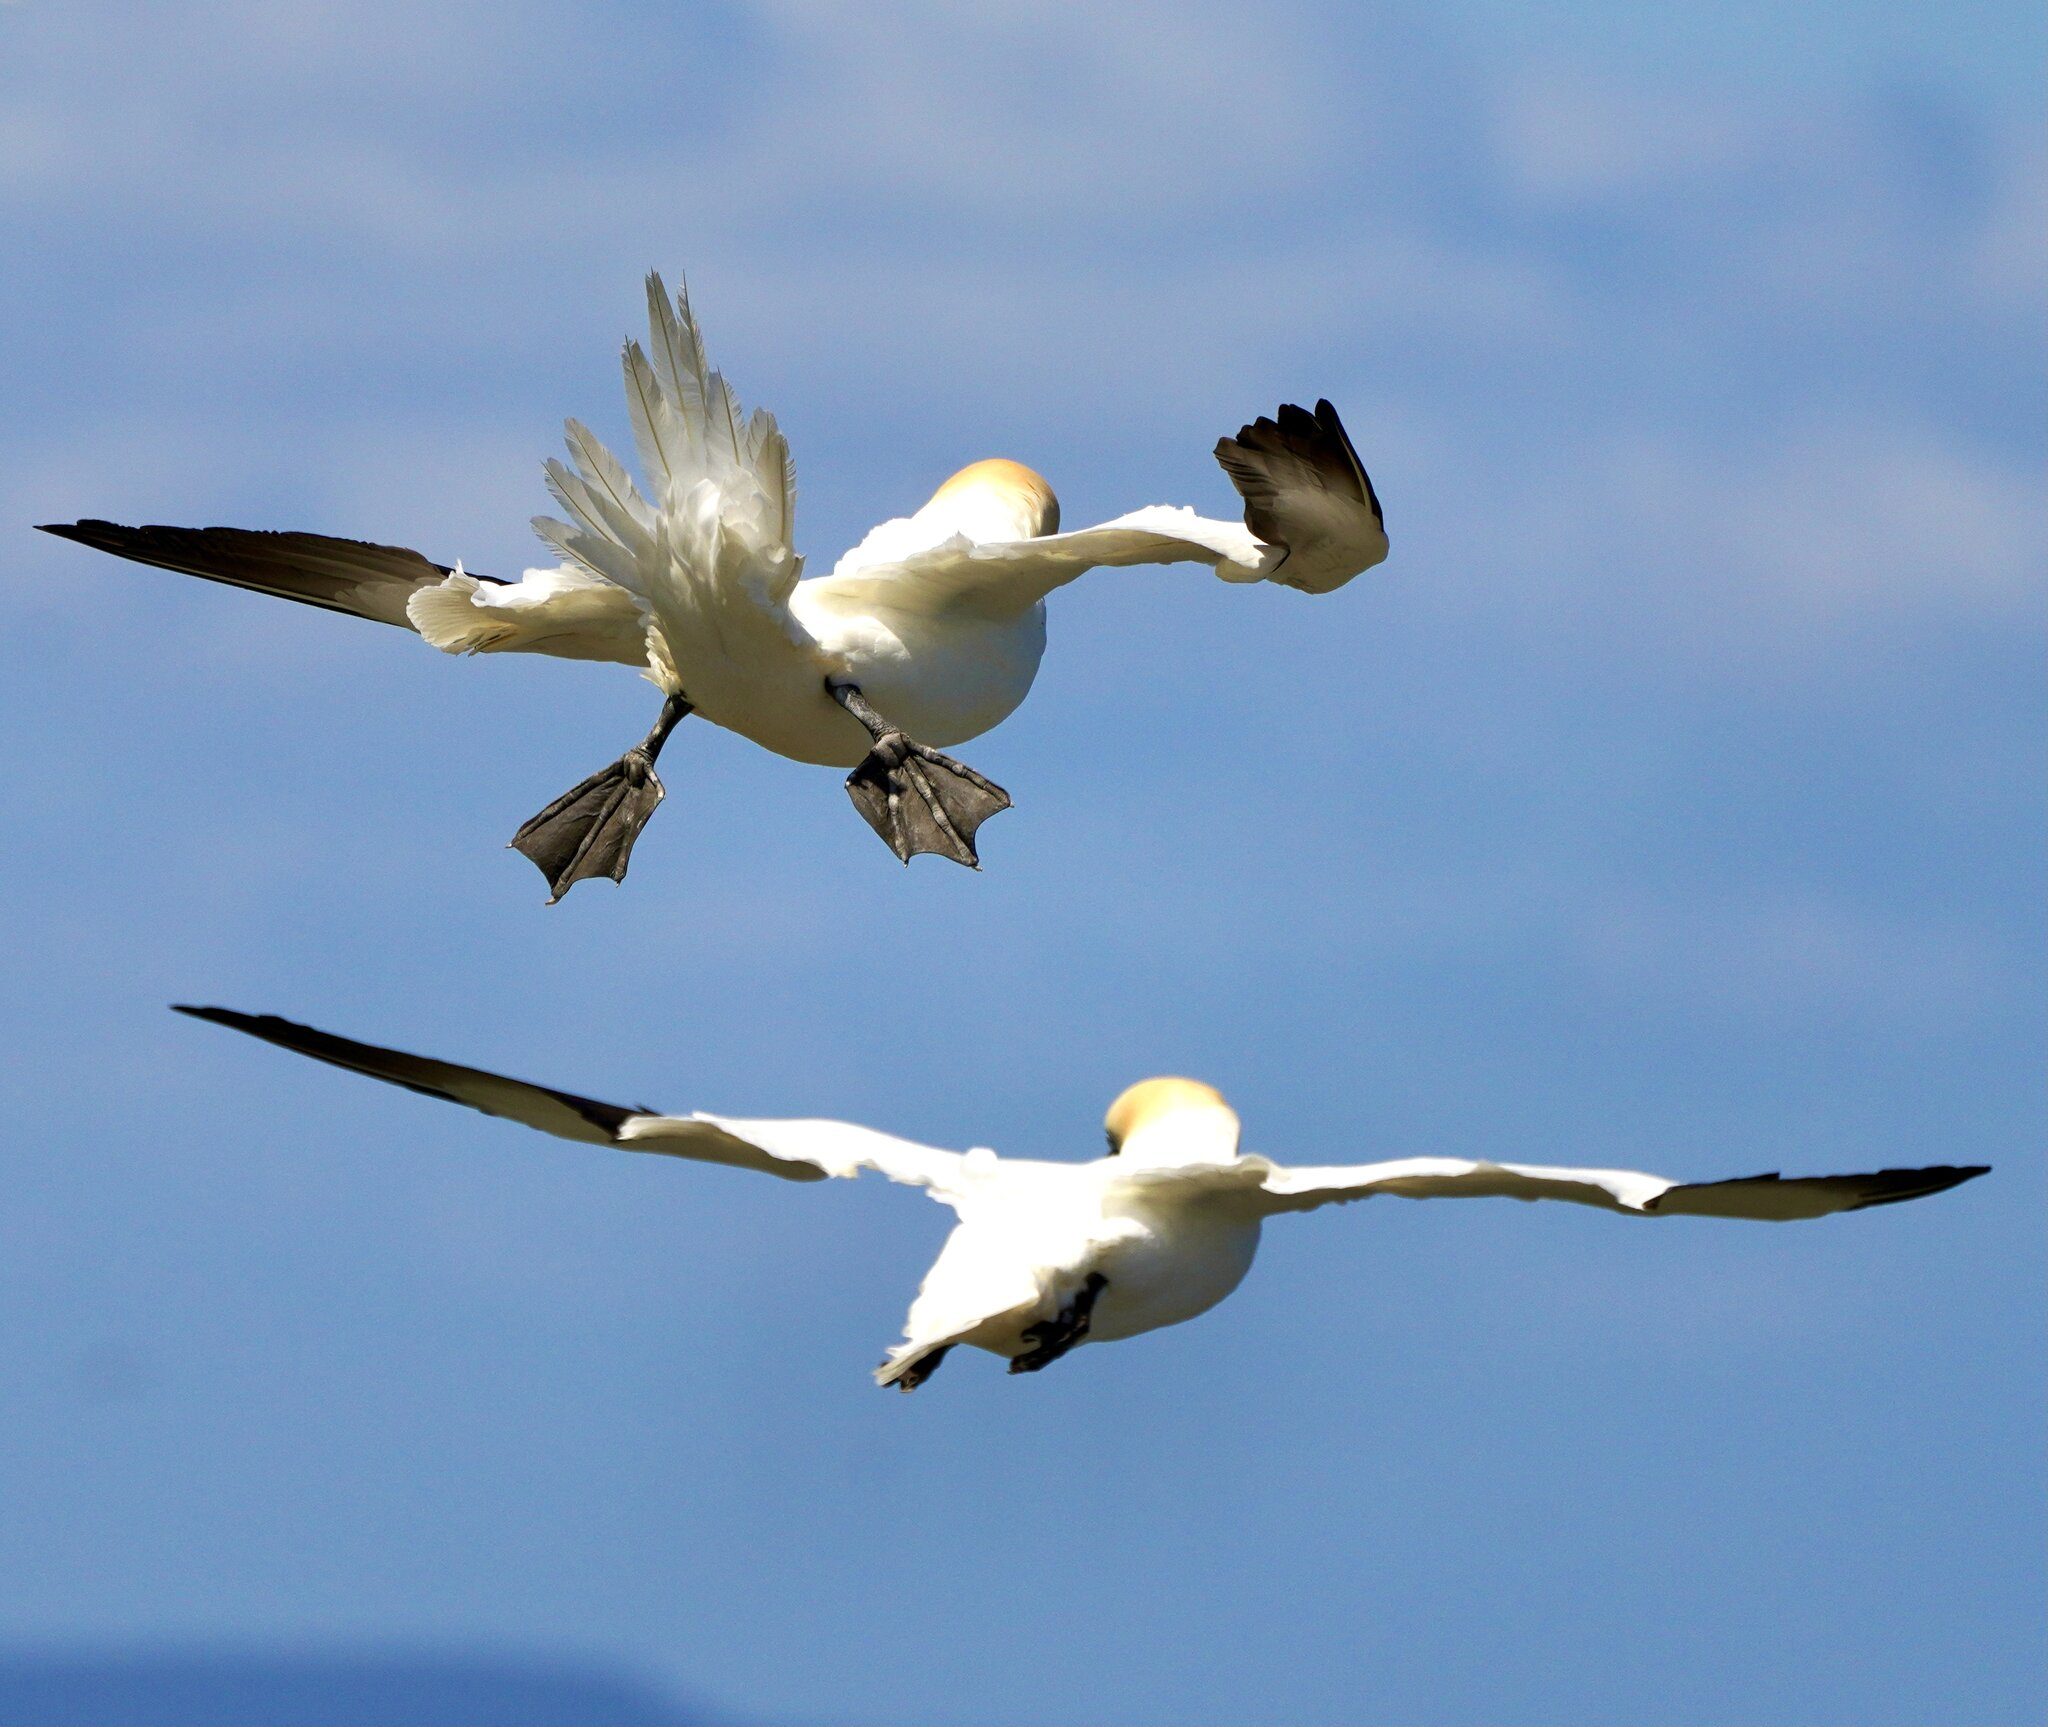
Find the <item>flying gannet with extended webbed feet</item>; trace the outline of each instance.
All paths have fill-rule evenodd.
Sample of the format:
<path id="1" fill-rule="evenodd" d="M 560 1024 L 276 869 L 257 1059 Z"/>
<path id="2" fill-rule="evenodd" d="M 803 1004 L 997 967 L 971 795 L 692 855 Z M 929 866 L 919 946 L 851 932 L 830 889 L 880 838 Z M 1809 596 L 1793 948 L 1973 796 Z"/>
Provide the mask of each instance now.
<path id="1" fill-rule="evenodd" d="M 190 1006 L 177 1009 L 322 1061 L 569 1139 L 745 1168 L 801 1182 L 870 1172 L 925 1190 L 959 1218 L 910 1309 L 904 1338 L 875 1372 L 879 1383 L 913 1391 L 961 1343 L 1007 1358 L 1011 1373 L 1038 1371 L 1082 1343 L 1118 1340 L 1193 1318 L 1225 1298 L 1249 1271 L 1266 1217 L 1376 1196 L 1556 1198 L 1636 1216 L 1679 1215 L 1791 1222 L 1936 1194 L 1986 1172 L 1986 1166 L 1938 1166 L 1786 1180 L 1775 1174 L 1691 1183 L 1620 1169 L 1549 1167 L 1427 1156 L 1351 1166 L 1291 1167 L 1239 1151 L 1239 1119 L 1213 1087 L 1186 1078 L 1150 1078 L 1124 1090 L 1105 1117 L 1109 1155 L 1084 1163 L 1003 1158 L 987 1148 L 952 1153 L 845 1122 L 659 1115 L 335 1036 L 274 1016 Z"/>
<path id="2" fill-rule="evenodd" d="M 650 343 L 624 346 L 624 382 L 646 490 L 579 421 L 567 422 L 571 467 L 549 460 L 547 483 L 571 519 L 534 521 L 561 561 L 510 582 L 434 563 L 413 550 L 304 533 L 121 525 L 92 518 L 44 530 L 134 560 L 411 629 L 449 654 L 531 652 L 635 666 L 664 692 L 664 706 L 646 738 L 523 824 L 512 843 L 545 874 L 554 899 L 591 876 L 623 880 L 633 844 L 664 794 L 654 763 L 675 725 L 694 712 L 795 760 L 853 768 L 845 784 L 857 809 L 902 860 L 926 851 L 974 866 L 976 829 L 1011 802 L 1001 787 L 940 751 L 995 727 L 1024 700 L 1045 649 L 1045 596 L 1096 566 L 1201 562 L 1231 582 L 1267 581 L 1325 594 L 1386 557 L 1380 504 L 1333 406 L 1285 407 L 1217 443 L 1215 453 L 1243 500 L 1243 523 L 1204 518 L 1187 508 L 1151 506 L 1084 530 L 1060 533 L 1058 501 L 1042 476 L 1011 460 L 980 460 L 954 474 L 915 514 L 878 525 L 822 579 L 803 580 L 793 540 L 793 471 L 786 442 L 769 413 L 746 414 L 722 375 L 710 369 L 686 297 L 672 304 L 658 275 L 649 277 Z"/>

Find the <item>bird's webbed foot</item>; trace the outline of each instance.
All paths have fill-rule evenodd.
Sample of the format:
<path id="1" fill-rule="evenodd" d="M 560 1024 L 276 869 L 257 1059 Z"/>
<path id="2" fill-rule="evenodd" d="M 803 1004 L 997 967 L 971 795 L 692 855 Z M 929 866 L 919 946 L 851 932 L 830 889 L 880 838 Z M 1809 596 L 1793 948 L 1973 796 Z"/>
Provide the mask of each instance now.
<path id="1" fill-rule="evenodd" d="M 874 746 L 845 782 L 850 799 L 866 821 L 906 865 L 916 853 L 933 853 L 970 867 L 979 867 L 973 836 L 986 819 L 1012 806 L 1008 793 L 973 769 L 935 749 L 915 741 L 876 712 L 853 684 L 832 684 L 830 693 L 869 730 Z"/>
<path id="2" fill-rule="evenodd" d="M 549 905 L 556 903 L 579 881 L 600 877 L 623 882 L 635 841 L 666 793 L 653 764 L 669 732 L 691 709 L 687 701 L 671 696 L 649 736 L 610 765 L 585 779 L 523 824 L 509 843 L 539 867 L 550 887 Z"/>
<path id="3" fill-rule="evenodd" d="M 1010 1359 L 1008 1372 L 1014 1374 L 1040 1371 L 1081 1343 L 1090 1332 L 1092 1310 L 1109 1280 L 1099 1272 L 1091 1272 L 1082 1288 L 1068 1305 L 1054 1318 L 1025 1328 L 1022 1335 L 1034 1346 Z"/>
<path id="4" fill-rule="evenodd" d="M 936 1373 L 953 1346 L 943 1345 L 927 1353 L 897 1376 L 893 1382 L 897 1390 L 907 1393 L 916 1390 Z"/>

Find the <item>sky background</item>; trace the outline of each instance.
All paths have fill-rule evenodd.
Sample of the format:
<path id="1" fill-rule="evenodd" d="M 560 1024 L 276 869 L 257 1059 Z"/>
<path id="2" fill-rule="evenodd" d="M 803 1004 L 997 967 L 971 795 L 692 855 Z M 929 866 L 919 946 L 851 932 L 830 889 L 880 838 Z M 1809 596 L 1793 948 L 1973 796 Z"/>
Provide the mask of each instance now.
<path id="1" fill-rule="evenodd" d="M 2038 6 L 1075 6 L 18 4 L 0 5 L 0 517 L 5 1199 L 0 1224 L 0 1719 L 351 1714 L 775 1722 L 2006 1724 L 2046 1707 L 2044 1553 L 2043 294 L 2048 238 Z M 1005 453 L 1043 469 L 1076 524 L 1156 501 L 1229 511 L 1213 440 L 1283 400 L 1335 399 L 1387 505 L 1390 561 L 1327 599 L 1155 569 L 1103 573 L 1059 594 L 1034 698 L 964 755 L 1017 799 L 982 838 L 985 873 L 891 863 L 828 772 L 689 726 L 629 880 L 548 909 L 512 828 L 643 732 L 656 698 L 616 668 L 442 659 L 400 634 L 97 557 L 28 528 L 84 515 L 366 535 L 503 575 L 540 560 L 527 527 L 565 414 L 625 442 L 615 362 L 651 265 L 688 276 L 716 361 L 790 433 L 813 569 L 970 458 Z M 913 1399 L 867 1381 L 948 1219 L 906 1189 L 787 1185 L 552 1142 L 172 1017 L 169 1000 L 221 1001 L 657 1108 L 852 1118 L 938 1144 L 1085 1157 L 1120 1086 L 1163 1069 L 1221 1085 L 1260 1152 L 1317 1163 L 1429 1152 L 1644 1167 L 1689 1178 L 1987 1160 L 1995 1175 L 1943 1199 L 1793 1228 L 1628 1221 L 1571 1207 L 1381 1203 L 1277 1222 L 1245 1288 L 1205 1319 L 1017 1379 L 965 1355 Z"/>

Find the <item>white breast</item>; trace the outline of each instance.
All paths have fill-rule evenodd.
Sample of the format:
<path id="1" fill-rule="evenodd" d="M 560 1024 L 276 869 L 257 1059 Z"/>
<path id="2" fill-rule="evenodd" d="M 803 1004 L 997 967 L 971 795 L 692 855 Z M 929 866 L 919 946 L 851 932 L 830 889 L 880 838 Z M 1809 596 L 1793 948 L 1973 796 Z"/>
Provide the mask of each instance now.
<path id="1" fill-rule="evenodd" d="M 1218 1303 L 1238 1286 L 1253 1262 L 1261 1233 L 1258 1219 L 1227 1215 L 1221 1208 L 1181 1206 L 1164 1209 L 1132 1206 L 1124 1214 L 1144 1227 L 1106 1253 L 1100 1268 L 1109 1282 L 1094 1311 L 1090 1335 L 1104 1341 L 1127 1337 L 1190 1319 Z"/>
<path id="2" fill-rule="evenodd" d="M 964 742 L 992 728 L 1016 709 L 1029 691 L 1045 647 L 1045 614 L 1042 605 L 1011 619 L 991 619 L 958 612 L 934 616 L 890 609 L 857 609 L 831 603 L 822 584 L 805 582 L 792 594 L 791 611 L 839 673 L 859 685 L 877 710 L 919 741 L 942 749 Z"/>

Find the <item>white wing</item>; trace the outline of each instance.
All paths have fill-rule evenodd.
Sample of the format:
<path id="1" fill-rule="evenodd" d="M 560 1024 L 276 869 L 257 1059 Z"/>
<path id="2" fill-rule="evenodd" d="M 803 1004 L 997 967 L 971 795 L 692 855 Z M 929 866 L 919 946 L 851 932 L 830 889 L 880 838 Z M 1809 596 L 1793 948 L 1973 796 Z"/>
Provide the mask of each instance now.
<path id="1" fill-rule="evenodd" d="M 1088 529 L 1021 540 L 976 543 L 961 534 L 893 561 L 868 564 L 806 584 L 805 593 L 837 610 L 860 612 L 907 610 L 923 616 L 953 611 L 1007 617 L 1029 609 L 1054 590 L 1096 567 L 1197 562 L 1212 565 L 1227 581 L 1260 580 L 1279 552 L 1258 542 L 1242 525 L 1198 516 L 1192 509 L 1153 505 Z"/>
<path id="2" fill-rule="evenodd" d="M 1248 1195 L 1261 1213 L 1297 1211 L 1385 1194 L 1409 1198 L 1506 1197 L 1524 1200 L 1557 1199 L 1640 1215 L 1689 1215 L 1777 1221 L 1798 1220 L 1908 1200 L 1940 1192 L 1986 1172 L 1988 1166 L 1937 1166 L 1818 1177 L 1786 1178 L 1772 1174 L 1701 1183 L 1682 1183 L 1635 1171 L 1504 1164 L 1448 1158 L 1417 1158 L 1354 1166 L 1288 1167 L 1249 1157 L 1240 1166 L 1255 1174 L 1258 1184 Z"/>
<path id="3" fill-rule="evenodd" d="M 649 663 L 646 607 L 633 593 L 577 568 L 529 569 L 516 584 L 472 576 L 459 567 L 441 582 L 417 591 L 407 602 L 407 618 L 426 642 L 447 653 L 541 652 L 557 657 L 614 661 L 643 668 Z"/>
<path id="4" fill-rule="evenodd" d="M 758 409 L 749 417 L 723 375 L 711 369 L 685 291 L 672 306 L 660 275 L 651 273 L 647 281 L 650 343 L 626 342 L 622 361 L 627 403 L 648 491 L 644 496 L 615 456 L 578 420 L 567 422 L 566 437 L 574 468 L 552 459 L 546 465 L 548 484 L 573 521 L 535 518 L 535 529 L 572 564 L 645 598 L 680 569 L 702 581 L 741 581 L 775 606 L 785 601 L 801 570 L 793 549 L 794 472 L 786 442 L 770 413 Z"/>
<path id="5" fill-rule="evenodd" d="M 927 614 L 948 609 L 1014 615 L 1094 567 L 1185 562 L 1207 563 L 1229 581 L 1270 580 L 1313 593 L 1329 592 L 1387 557 L 1388 545 L 1379 502 L 1333 406 L 1324 399 L 1312 414 L 1291 404 L 1218 443 L 1215 453 L 1246 503 L 1243 524 L 1206 518 L 1185 507 L 1151 506 L 1094 527 L 1020 540 L 974 543 L 962 535 L 885 562 L 862 562 L 865 549 L 889 543 L 887 523 L 808 591 L 827 604 L 851 610 L 903 608 Z"/>
<path id="6" fill-rule="evenodd" d="M 250 1015 L 215 1007 L 179 1006 L 176 1011 L 239 1031 L 324 1062 L 569 1139 L 746 1168 L 801 1182 L 852 1176 L 870 1169 L 896 1182 L 945 1190 L 957 1184 L 962 1154 L 923 1146 L 850 1123 L 826 1120 L 745 1120 L 697 1114 L 677 1118 L 628 1108 L 466 1067 L 346 1039 L 270 1015 Z"/>

